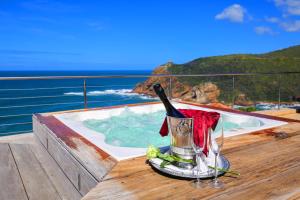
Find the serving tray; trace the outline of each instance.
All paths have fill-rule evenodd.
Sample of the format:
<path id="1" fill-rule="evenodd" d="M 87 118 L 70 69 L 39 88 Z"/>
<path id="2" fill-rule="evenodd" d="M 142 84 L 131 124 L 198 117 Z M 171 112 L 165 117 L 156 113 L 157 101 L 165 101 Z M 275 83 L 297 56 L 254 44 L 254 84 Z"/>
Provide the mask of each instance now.
<path id="1" fill-rule="evenodd" d="M 163 162 L 163 160 L 159 158 L 152 158 L 154 159 L 149 159 L 149 162 L 151 166 L 161 172 L 172 176 L 184 178 L 197 178 L 197 167 L 191 170 L 178 167 L 172 164 L 167 165 L 163 168 L 160 167 L 161 162 Z M 209 178 L 214 177 L 215 170 L 211 169 L 206 166 L 205 168 L 207 170 L 203 170 L 203 167 L 199 174 L 198 178 Z M 224 168 L 222 169 L 227 170 L 230 168 L 230 164 L 228 160 L 222 155 L 220 155 L 219 158 L 218 162 L 219 168 Z M 226 172 L 222 171 L 218 171 L 218 176 L 223 174 Z M 169 151 L 167 151 L 166 154 L 169 154 Z M 209 164 L 209 166 L 215 166 L 210 164 Z M 201 163 L 202 165 L 205 163 Z"/>

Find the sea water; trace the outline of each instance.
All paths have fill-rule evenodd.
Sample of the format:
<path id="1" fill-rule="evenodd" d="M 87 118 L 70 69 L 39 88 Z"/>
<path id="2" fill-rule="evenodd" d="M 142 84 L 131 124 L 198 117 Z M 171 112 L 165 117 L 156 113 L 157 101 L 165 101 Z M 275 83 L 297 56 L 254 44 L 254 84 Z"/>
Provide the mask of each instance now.
<path id="1" fill-rule="evenodd" d="M 84 108 L 83 87 L 83 79 L 55 79 L 53 80 L 28 80 L 6 81 L 0 81 L 0 131 L 0 136 L 9 135 L 18 132 L 31 132 L 32 128 L 32 124 L 24 124 L 12 125 L 15 123 L 31 122 L 32 114 L 59 111 L 78 109 Z M 119 105 L 125 104 L 146 102 L 153 101 L 157 101 L 157 99 L 142 95 L 132 93 L 132 89 L 139 83 L 145 81 L 145 77 L 138 77 L 134 78 L 110 78 L 86 79 L 88 108 Z M 152 71 L 20 71 L 8 72 L 1 71 L 0 76 L 4 77 L 43 76 L 80 76 L 113 75 L 148 75 Z M 2 126 L 4 124 L 12 124 Z"/>
<path id="2" fill-rule="evenodd" d="M 159 131 L 164 120 L 166 116 L 166 114 L 164 110 L 148 113 L 136 113 L 126 108 L 121 114 L 104 119 L 90 119 L 83 121 L 84 126 L 99 133 L 105 135 L 105 142 L 110 145 L 124 147 L 147 148 L 151 144 L 155 146 L 160 147 L 166 146 L 170 144 L 170 136 L 161 137 L 159 134 Z M 222 125 L 225 133 L 228 131 L 235 131 L 247 128 L 257 127 L 260 126 L 259 120 L 255 118 L 250 118 L 242 122 L 237 123 L 227 115 L 228 116 L 222 115 L 223 123 L 218 123 L 217 126 L 212 134 L 222 130 L 221 129 Z"/>

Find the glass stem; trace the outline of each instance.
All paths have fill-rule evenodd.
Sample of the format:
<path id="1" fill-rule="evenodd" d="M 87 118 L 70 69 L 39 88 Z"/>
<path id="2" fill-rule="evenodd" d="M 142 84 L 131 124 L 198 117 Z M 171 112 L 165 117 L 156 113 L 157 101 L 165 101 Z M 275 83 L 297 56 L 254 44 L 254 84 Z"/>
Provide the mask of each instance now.
<path id="1" fill-rule="evenodd" d="M 196 160 L 197 158 L 197 182 L 200 182 L 200 177 L 199 179 L 200 173 L 200 153 L 197 153 Z"/>
<path id="2" fill-rule="evenodd" d="M 218 172 L 218 165 L 217 161 L 219 154 L 218 152 L 216 155 L 215 153 L 215 182 L 217 182 Z"/>

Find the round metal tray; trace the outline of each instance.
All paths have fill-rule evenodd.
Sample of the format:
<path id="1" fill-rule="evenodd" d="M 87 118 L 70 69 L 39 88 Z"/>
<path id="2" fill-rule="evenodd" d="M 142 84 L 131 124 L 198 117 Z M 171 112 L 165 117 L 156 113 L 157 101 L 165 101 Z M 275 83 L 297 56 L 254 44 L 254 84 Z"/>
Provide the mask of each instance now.
<path id="1" fill-rule="evenodd" d="M 161 168 L 160 165 L 155 162 L 154 163 L 154 159 L 152 159 L 149 160 L 150 165 L 159 171 L 163 173 L 177 177 L 186 178 L 197 178 L 197 173 L 192 170 L 183 169 L 178 167 L 174 165 L 171 165 L 171 167 L 166 166 L 165 168 Z M 199 174 L 199 178 L 209 178 L 214 177 L 214 175 L 215 171 L 212 169 L 207 170 L 209 171 L 200 172 Z M 227 170 L 230 168 L 230 164 L 228 160 L 222 155 L 220 155 L 220 159 L 222 163 L 222 168 L 226 170 Z M 226 172 L 220 171 L 218 171 L 218 176 L 223 174 Z M 160 158 L 155 158 L 155 159 L 159 159 Z"/>

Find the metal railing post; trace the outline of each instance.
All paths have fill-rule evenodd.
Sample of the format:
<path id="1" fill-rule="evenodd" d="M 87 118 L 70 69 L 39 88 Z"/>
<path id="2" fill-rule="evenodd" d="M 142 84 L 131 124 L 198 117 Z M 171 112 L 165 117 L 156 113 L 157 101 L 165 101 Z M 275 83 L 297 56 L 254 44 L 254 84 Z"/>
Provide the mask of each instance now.
<path id="1" fill-rule="evenodd" d="M 279 75 L 278 86 L 278 110 L 280 110 L 281 104 L 281 75 Z"/>
<path id="2" fill-rule="evenodd" d="M 169 80 L 169 100 L 172 100 L 172 77 L 170 77 Z"/>
<path id="3" fill-rule="evenodd" d="M 84 79 L 83 86 L 84 101 L 84 107 L 86 110 L 87 106 L 87 98 L 86 85 L 86 79 Z"/>
<path id="4" fill-rule="evenodd" d="M 234 108 L 235 94 L 235 76 L 232 76 L 232 108 Z"/>

